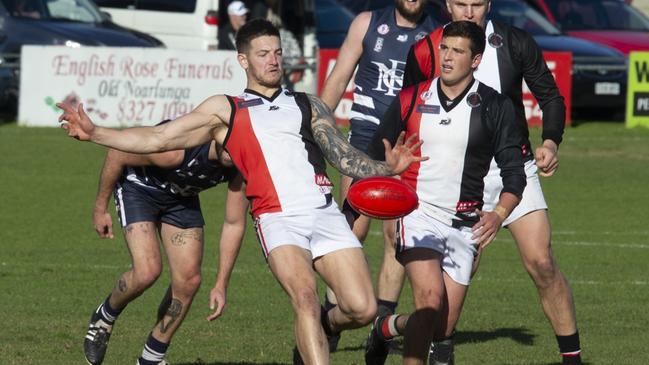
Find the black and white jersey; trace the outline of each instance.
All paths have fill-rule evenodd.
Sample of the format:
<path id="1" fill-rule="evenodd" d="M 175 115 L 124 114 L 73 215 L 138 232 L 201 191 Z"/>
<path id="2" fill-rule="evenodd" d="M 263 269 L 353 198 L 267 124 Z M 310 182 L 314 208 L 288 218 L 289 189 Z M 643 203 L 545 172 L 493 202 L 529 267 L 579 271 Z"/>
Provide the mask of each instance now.
<path id="1" fill-rule="evenodd" d="M 522 82 L 525 81 L 531 92 L 538 101 L 543 112 L 543 126 L 542 139 L 552 139 L 558 146 L 561 142 L 565 124 L 565 104 L 554 79 L 546 64 L 541 50 L 531 35 L 520 29 L 500 22 L 488 21 L 485 28 L 486 46 L 481 62 L 474 74 L 475 78 L 510 98 L 515 106 L 514 113 L 517 122 L 522 126 L 525 137 L 524 149 L 526 149 L 528 159 L 532 157 L 522 95 Z M 404 73 L 404 88 L 439 75 L 438 49 L 442 36 L 442 28 L 438 28 L 427 37 L 414 44 L 409 52 Z"/>
<path id="2" fill-rule="evenodd" d="M 211 141 L 204 144 L 193 148 L 186 149 L 182 163 L 178 167 L 171 169 L 166 169 L 155 166 L 129 167 L 125 167 L 122 177 L 122 181 L 128 181 L 141 186 L 153 188 L 161 190 L 171 194 L 182 196 L 193 196 L 204 190 L 229 180 L 236 175 L 236 168 L 223 167 L 218 161 L 209 160 L 209 153 Z"/>
<path id="3" fill-rule="evenodd" d="M 428 160 L 413 164 L 401 175 L 401 179 L 416 190 L 420 201 L 420 207 L 450 225 L 471 225 L 479 219 L 474 211 L 483 207 L 484 178 L 494 157 L 500 169 L 504 187 L 502 191 L 521 196 L 526 183 L 521 142 L 524 137 L 520 127 L 515 121 L 513 104 L 509 99 L 475 79 L 460 96 L 451 101 L 444 95 L 437 78 L 404 89 L 394 101 L 386 113 L 369 148 L 369 155 L 376 159 L 383 159 L 384 151 L 382 139 L 386 137 L 393 145 L 401 131 L 406 131 L 406 139 L 415 132 L 418 139 L 424 142 L 416 154 L 420 156 L 429 156 Z"/>

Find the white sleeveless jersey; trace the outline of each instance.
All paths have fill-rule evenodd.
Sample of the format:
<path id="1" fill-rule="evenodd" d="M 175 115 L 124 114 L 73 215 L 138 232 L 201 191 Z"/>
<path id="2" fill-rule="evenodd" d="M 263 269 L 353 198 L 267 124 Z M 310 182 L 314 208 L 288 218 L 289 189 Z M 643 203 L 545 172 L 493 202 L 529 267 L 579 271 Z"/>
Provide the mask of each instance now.
<path id="1" fill-rule="evenodd" d="M 224 144 L 234 163 L 247 182 L 246 193 L 252 204 L 251 213 L 255 218 L 264 213 L 301 211 L 325 206 L 332 201 L 331 191 L 333 187 L 326 174 L 326 165 L 324 157 L 319 147 L 314 140 L 311 129 L 311 108 L 306 94 L 280 89 L 269 99 L 251 90 L 246 89 L 242 95 L 234 97 L 228 96 L 232 109 L 228 134 Z"/>

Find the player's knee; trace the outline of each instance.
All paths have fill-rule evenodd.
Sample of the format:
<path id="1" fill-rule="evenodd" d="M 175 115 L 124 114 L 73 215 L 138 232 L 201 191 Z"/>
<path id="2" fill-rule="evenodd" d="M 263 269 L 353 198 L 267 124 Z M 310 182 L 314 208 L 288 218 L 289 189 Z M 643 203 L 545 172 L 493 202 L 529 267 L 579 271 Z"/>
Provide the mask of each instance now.
<path id="1" fill-rule="evenodd" d="M 367 300 L 363 300 L 355 301 L 348 304 L 350 305 L 341 306 L 341 310 L 345 314 L 355 322 L 361 325 L 369 324 L 375 317 L 377 312 L 377 305 L 374 299 L 369 299 Z"/>
<path id="2" fill-rule="evenodd" d="M 174 279 L 172 286 L 174 290 L 174 293 L 178 293 L 186 297 L 193 297 L 198 290 L 202 282 L 202 278 L 200 273 L 196 273 L 189 275 L 185 276 L 178 279 Z"/>
<path id="3" fill-rule="evenodd" d="M 139 267 L 134 270 L 134 278 L 135 284 L 138 289 L 144 290 L 152 285 L 158 279 L 161 274 L 162 270 L 161 265 L 150 263 L 152 264 L 143 265 Z"/>
<path id="4" fill-rule="evenodd" d="M 319 299 L 317 293 L 314 289 L 310 288 L 302 288 L 297 290 L 292 294 L 292 298 L 291 298 L 293 306 L 296 312 L 301 313 L 308 313 L 316 315 L 319 315 L 320 311 L 320 304 Z"/>
<path id="5" fill-rule="evenodd" d="M 548 256 L 544 257 L 536 258 L 527 263 L 528 272 L 534 281 L 538 286 L 546 286 L 553 282 L 558 276 L 559 270 L 553 257 Z"/>
<path id="6" fill-rule="evenodd" d="M 443 301 L 441 295 L 438 294 L 431 290 L 427 291 L 421 291 L 416 294 L 416 301 L 418 310 L 420 310 L 425 313 L 429 313 L 438 312 L 442 309 L 443 305 Z"/>

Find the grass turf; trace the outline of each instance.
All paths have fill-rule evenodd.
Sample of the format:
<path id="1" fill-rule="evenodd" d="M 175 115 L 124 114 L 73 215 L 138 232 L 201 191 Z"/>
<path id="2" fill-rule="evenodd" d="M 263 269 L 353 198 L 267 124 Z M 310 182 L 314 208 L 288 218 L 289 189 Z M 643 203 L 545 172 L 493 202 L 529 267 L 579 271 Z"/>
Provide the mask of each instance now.
<path id="1" fill-rule="evenodd" d="M 113 240 L 100 240 L 92 229 L 91 216 L 98 175 L 103 160 L 104 148 L 71 140 L 58 129 L 24 128 L 8 124 L 0 125 L 0 314 L 0 364 L 83 364 L 82 342 L 90 312 L 106 297 L 120 273 L 129 267 L 129 258 L 120 234 Z M 646 310 L 649 299 L 649 229 L 647 223 L 649 167 L 649 130 L 624 128 L 621 124 L 592 122 L 568 129 L 560 151 L 560 168 L 556 176 L 542 181 L 554 228 L 553 250 L 574 291 L 584 358 L 591 364 L 646 364 L 649 321 Z M 217 243 L 222 220 L 225 185 L 203 193 L 202 203 L 207 223 L 202 288 L 167 354 L 172 364 L 290 364 L 293 344 L 292 315 L 287 298 L 270 273 L 250 227 L 231 282 L 225 316 L 210 324 L 204 318 L 208 314 L 207 297 L 216 273 Z M 559 360 L 554 335 L 541 310 L 536 291 L 522 267 L 514 244 L 506 230 L 486 251 L 479 273 L 474 279 L 458 329 L 456 359 L 459 364 L 554 364 Z M 166 272 L 152 288 L 128 306 L 117 323 L 104 364 L 133 364 L 155 320 L 157 305 L 169 282 Z M 344 333 L 337 353 L 332 355 L 332 364 L 364 364 L 362 345 L 367 332 L 366 328 Z M 374 224 L 365 250 L 374 274 L 382 256 L 380 225 Z M 411 293 L 406 286 L 400 306 L 403 312 L 412 309 Z M 388 364 L 401 363 L 398 354 L 388 357 Z M 539 141 L 538 131 L 532 130 L 533 141 Z"/>

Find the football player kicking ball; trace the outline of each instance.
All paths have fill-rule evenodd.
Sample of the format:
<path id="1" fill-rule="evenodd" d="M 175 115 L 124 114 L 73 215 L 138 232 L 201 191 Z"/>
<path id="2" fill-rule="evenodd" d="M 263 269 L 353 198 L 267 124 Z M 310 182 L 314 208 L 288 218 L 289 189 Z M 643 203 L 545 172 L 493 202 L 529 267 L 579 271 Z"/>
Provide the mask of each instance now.
<path id="1" fill-rule="evenodd" d="M 306 364 L 327 364 L 329 360 L 326 335 L 344 329 L 361 327 L 370 322 L 376 313 L 376 303 L 368 267 L 359 242 L 332 198 L 332 185 L 326 175 L 326 159 L 343 174 L 359 178 L 374 175 L 391 175 L 403 172 L 411 163 L 426 160 L 412 154 L 420 145 L 400 136 L 393 148 L 385 141 L 385 162 L 376 161 L 352 147 L 337 128 L 331 112 L 320 99 L 303 93 L 295 93 L 281 88 L 282 66 L 282 52 L 278 30 L 268 21 L 257 19 L 245 24 L 237 33 L 238 60 L 247 77 L 247 89 L 239 96 L 216 95 L 207 99 L 191 112 L 169 123 L 159 126 L 116 130 L 95 126 L 81 108 L 75 109 L 62 105 L 64 112 L 59 119 L 69 136 L 133 153 L 146 153 L 183 148 L 199 145 L 212 139 L 226 150 L 247 183 L 246 190 L 260 243 L 272 272 L 289 297 L 295 314 L 295 335 L 300 355 Z M 339 306 L 321 314 L 316 282 L 316 271 L 338 297 Z"/>
<path id="2" fill-rule="evenodd" d="M 404 266 L 412 287 L 415 309 L 412 314 L 379 316 L 376 320 L 367 341 L 365 358 L 367 364 L 384 364 L 389 349 L 388 341 L 398 335 L 404 334 L 403 363 L 424 365 L 434 333 L 453 327 L 458 320 L 470 280 L 473 261 L 478 249 L 487 246 L 495 237 L 502 223 L 517 205 L 526 184 L 521 149 L 522 133 L 514 121 L 513 104 L 508 98 L 473 78 L 473 72 L 480 62 L 485 46 L 484 31 L 473 22 L 451 22 L 444 30 L 440 49 L 441 77 L 403 89 L 387 111 L 370 147 L 370 156 L 380 157 L 382 148 L 377 142 L 383 138 L 394 140 L 404 130 L 407 136 L 417 133 L 422 144 L 418 153 L 429 156 L 430 160 L 411 165 L 400 178 L 415 189 L 419 197 L 419 208 L 397 221 L 396 247 L 397 258 Z M 484 178 L 493 157 L 502 171 L 503 186 L 498 204 L 493 211 L 483 211 Z"/>
<path id="3" fill-rule="evenodd" d="M 119 314 L 157 280 L 162 270 L 162 257 L 158 241 L 159 235 L 169 261 L 171 284 L 158 310 L 158 320 L 148 337 L 141 356 L 137 361 L 138 365 L 166 364 L 164 358 L 173 336 L 181 324 L 201 283 L 201 267 L 204 240 L 203 231 L 204 222 L 200 207 L 198 192 L 229 180 L 225 218 L 221 232 L 219 273 L 210 297 L 216 308 L 215 314 L 219 316 L 225 304 L 225 294 L 234 259 L 238 253 L 244 233 L 248 203 L 245 197 L 242 178 L 222 154 L 218 155 L 215 142 L 207 142 L 197 147 L 154 154 L 132 154 L 110 149 L 107 154 L 101 174 L 93 215 L 93 224 L 101 238 L 113 238 L 112 219 L 107 210 L 109 198 L 113 189 L 119 220 L 123 229 L 132 264 L 129 270 L 121 274 L 113 290 L 93 313 L 84 341 L 84 354 L 88 363 L 94 365 L 101 364 L 106 353 L 108 342 Z"/>

